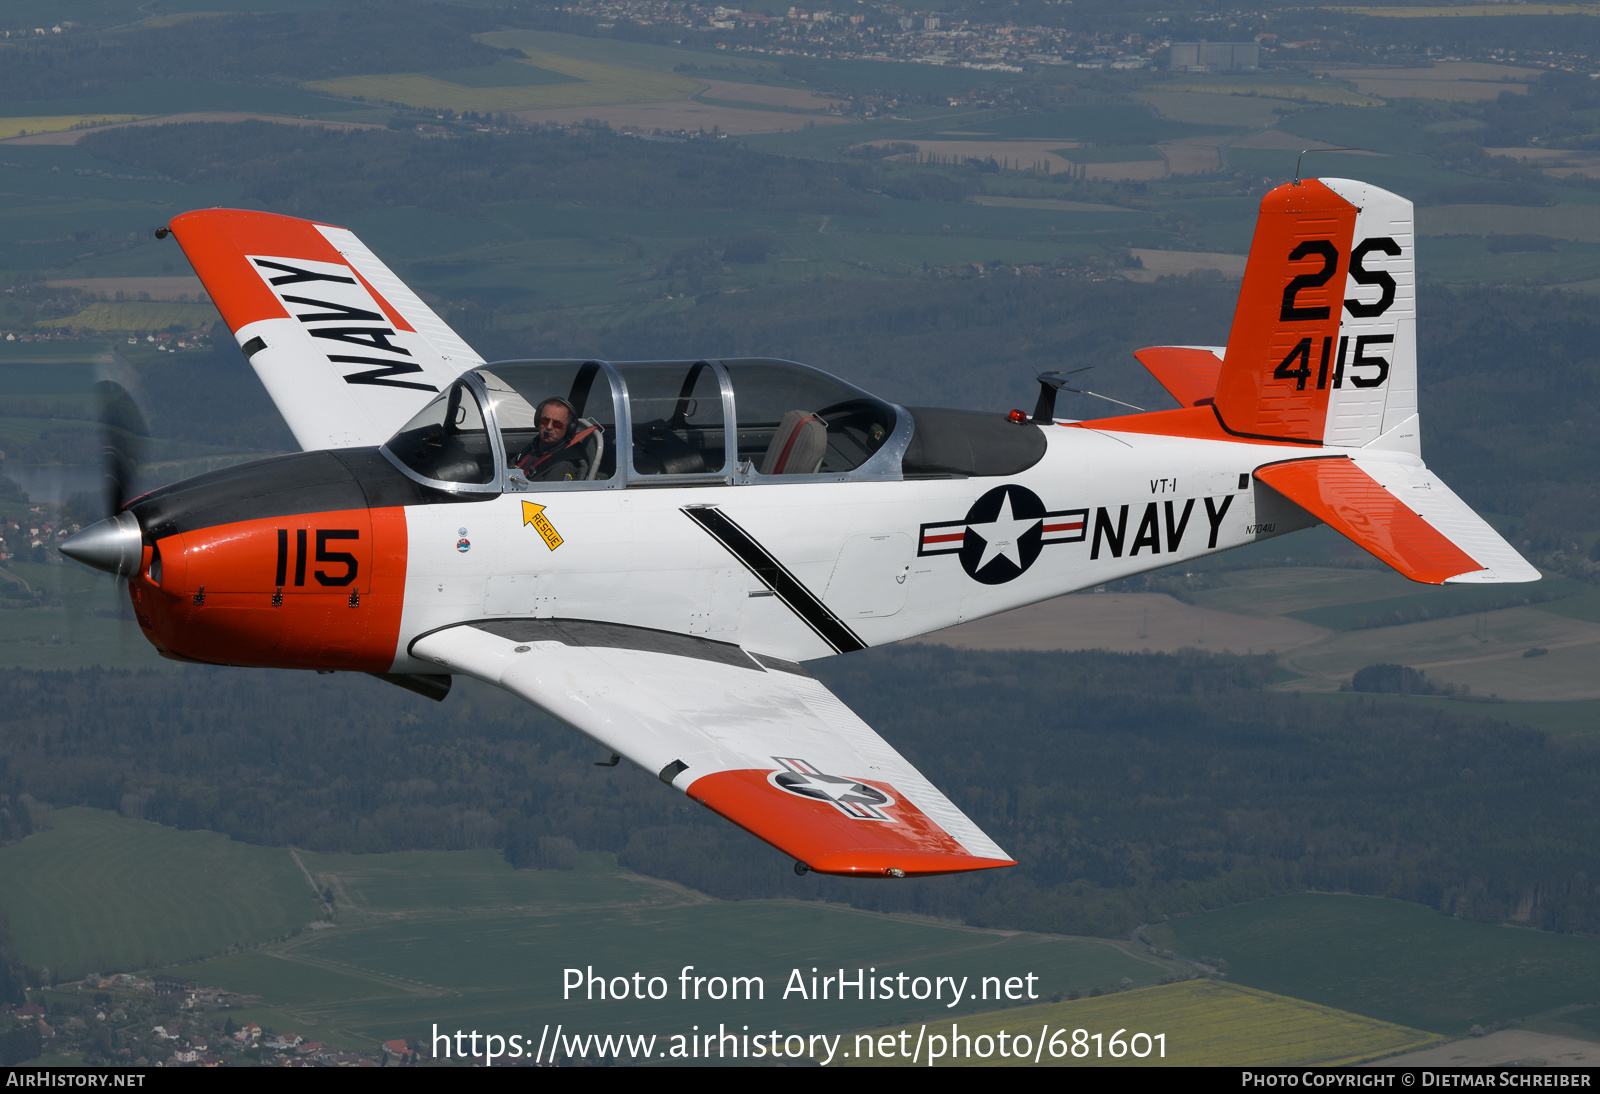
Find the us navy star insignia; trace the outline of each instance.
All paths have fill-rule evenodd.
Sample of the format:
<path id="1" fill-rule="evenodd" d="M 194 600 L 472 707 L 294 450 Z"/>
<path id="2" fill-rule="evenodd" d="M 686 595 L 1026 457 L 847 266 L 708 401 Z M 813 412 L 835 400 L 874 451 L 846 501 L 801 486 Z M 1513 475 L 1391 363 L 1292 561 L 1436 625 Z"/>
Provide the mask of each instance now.
<path id="1" fill-rule="evenodd" d="M 779 789 L 803 797 L 826 802 L 853 819 L 886 821 L 892 819 L 882 810 L 895 804 L 894 799 L 880 789 L 853 778 L 827 774 L 808 761 L 795 758 L 773 757 L 782 768 L 769 774 L 769 781 Z"/>
<path id="2" fill-rule="evenodd" d="M 1084 541 L 1086 535 L 1088 509 L 1048 511 L 1040 497 L 1024 486 L 1009 484 L 988 491 L 972 504 L 964 520 L 932 522 L 922 524 L 918 556 L 957 554 L 964 571 L 976 581 L 990 585 L 1009 582 L 1028 570 L 1047 545 Z"/>

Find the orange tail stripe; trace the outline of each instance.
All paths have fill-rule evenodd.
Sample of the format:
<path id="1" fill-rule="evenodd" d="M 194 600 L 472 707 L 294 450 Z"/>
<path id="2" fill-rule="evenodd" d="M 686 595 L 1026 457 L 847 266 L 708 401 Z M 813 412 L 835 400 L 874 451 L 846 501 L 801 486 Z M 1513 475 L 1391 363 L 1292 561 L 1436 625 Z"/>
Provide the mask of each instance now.
<path id="1" fill-rule="evenodd" d="M 1330 354 L 1338 341 L 1349 252 L 1357 213 L 1355 207 L 1314 178 L 1293 186 L 1279 186 L 1263 200 L 1215 394 L 1215 408 L 1230 432 L 1254 436 L 1320 443 L 1324 437 L 1330 389 L 1321 363 L 1325 346 Z M 1277 374 L 1293 359 L 1313 374 L 1286 379 Z"/>

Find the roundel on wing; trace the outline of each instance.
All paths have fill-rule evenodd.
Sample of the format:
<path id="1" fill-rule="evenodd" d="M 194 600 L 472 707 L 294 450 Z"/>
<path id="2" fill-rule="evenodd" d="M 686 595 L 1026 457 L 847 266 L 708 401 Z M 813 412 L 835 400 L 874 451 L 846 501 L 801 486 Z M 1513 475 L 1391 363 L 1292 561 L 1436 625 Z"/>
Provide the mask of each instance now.
<path id="1" fill-rule="evenodd" d="M 958 559 L 967 574 L 981 583 L 995 585 L 1011 581 L 1026 571 L 1041 554 L 1046 508 L 1041 498 L 1026 487 L 1007 485 L 989 490 L 973 504 L 966 516 L 967 525 Z"/>
<path id="2" fill-rule="evenodd" d="M 770 773 L 767 778 L 772 785 L 785 792 L 829 804 L 853 819 L 886 821 L 891 819 L 884 810 L 895 805 L 895 799 L 880 789 L 854 778 L 825 773 L 815 765 L 804 759 L 773 757 L 782 769 Z"/>
<path id="3" fill-rule="evenodd" d="M 891 798 L 875 787 L 851 779 L 819 774 L 807 774 L 791 772 L 779 772 L 772 775 L 772 782 L 780 788 L 794 794 L 832 803 L 842 801 L 869 806 L 882 806 L 891 804 Z"/>

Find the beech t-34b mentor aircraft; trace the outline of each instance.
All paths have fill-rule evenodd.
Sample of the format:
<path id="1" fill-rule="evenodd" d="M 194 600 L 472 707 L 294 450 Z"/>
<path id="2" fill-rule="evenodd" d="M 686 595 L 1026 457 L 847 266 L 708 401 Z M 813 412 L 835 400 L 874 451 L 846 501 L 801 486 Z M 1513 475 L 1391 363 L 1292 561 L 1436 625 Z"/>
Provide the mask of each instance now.
<path id="1" fill-rule="evenodd" d="M 1427 583 L 1536 581 L 1538 573 L 1423 465 L 1418 424 L 1412 203 L 1359 181 L 1306 179 L 1265 196 L 1227 346 L 1146 348 L 1137 355 L 1182 407 L 1092 421 L 1057 421 L 1050 375 L 1032 415 L 898 407 L 809 366 L 768 359 L 484 361 L 346 229 L 237 209 L 188 212 L 169 225 L 304 451 L 199 476 L 139 497 L 62 546 L 71 558 L 125 576 L 140 628 L 164 656 L 210 664 L 363 671 L 441 698 L 456 673 L 506 688 L 796 859 L 796 870 L 882 878 L 937 874 L 1013 865 L 1003 850 L 799 663 L 905 638 L 1324 522 L 1413 580 Z"/>

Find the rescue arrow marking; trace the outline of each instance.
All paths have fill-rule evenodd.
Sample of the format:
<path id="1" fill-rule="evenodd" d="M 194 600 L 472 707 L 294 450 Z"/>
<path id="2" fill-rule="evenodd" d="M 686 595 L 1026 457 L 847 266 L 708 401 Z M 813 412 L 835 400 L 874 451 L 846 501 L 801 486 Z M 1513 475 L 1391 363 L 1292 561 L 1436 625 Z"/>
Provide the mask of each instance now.
<path id="1" fill-rule="evenodd" d="M 532 524 L 545 542 L 549 550 L 553 551 L 565 541 L 543 514 L 545 505 L 524 501 L 522 503 L 523 525 Z"/>

